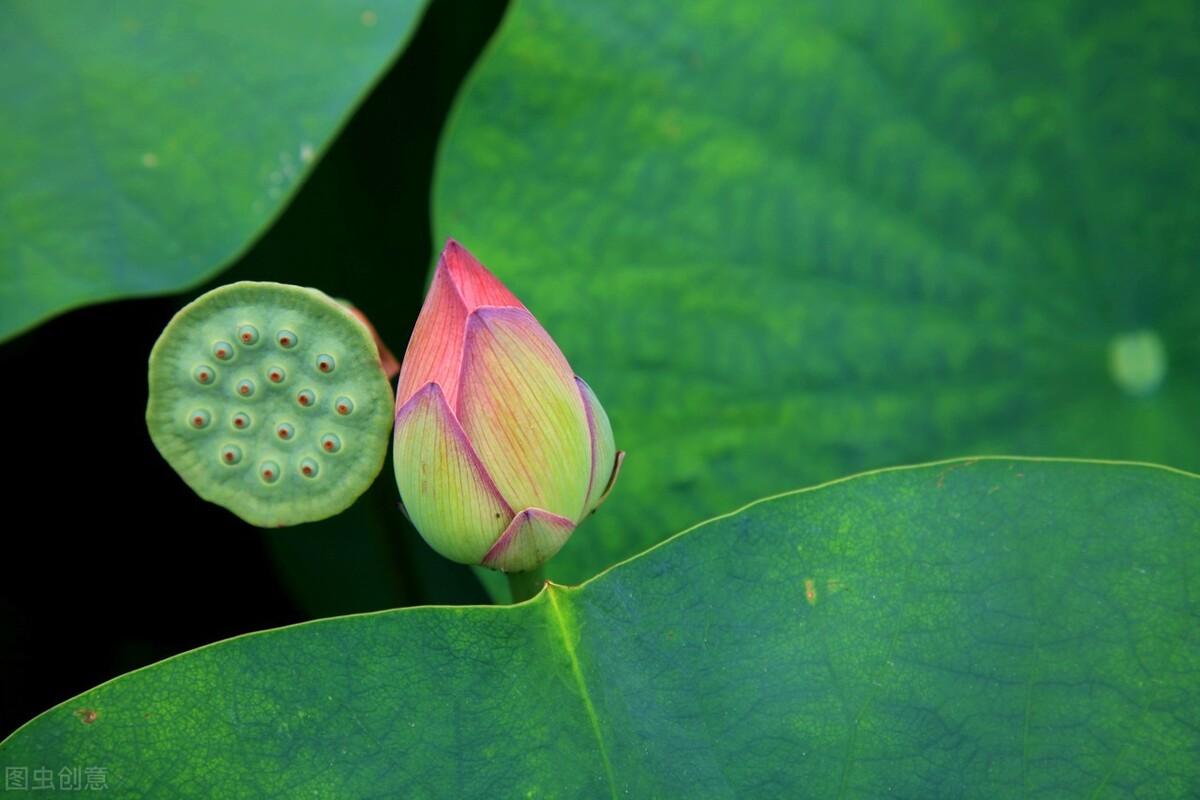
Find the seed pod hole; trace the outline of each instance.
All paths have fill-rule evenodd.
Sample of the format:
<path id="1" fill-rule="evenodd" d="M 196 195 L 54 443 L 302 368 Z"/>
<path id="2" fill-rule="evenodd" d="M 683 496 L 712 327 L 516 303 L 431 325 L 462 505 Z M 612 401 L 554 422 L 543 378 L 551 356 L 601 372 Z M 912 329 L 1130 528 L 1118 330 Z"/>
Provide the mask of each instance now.
<path id="1" fill-rule="evenodd" d="M 235 445 L 225 445 L 220 452 L 220 461 L 224 464 L 231 466 L 238 464 L 242 459 L 242 452 L 240 448 Z"/>
<path id="2" fill-rule="evenodd" d="M 233 345 L 225 341 L 221 340 L 214 343 L 212 348 L 214 356 L 219 360 L 226 361 L 232 358 L 234 353 Z"/>
<path id="3" fill-rule="evenodd" d="M 319 466 L 317 462 L 310 458 L 303 458 L 299 464 L 299 470 L 302 476 L 309 478 L 313 478 L 317 476 L 319 472 Z"/>
<path id="4" fill-rule="evenodd" d="M 295 434 L 295 429 L 290 423 L 281 423 L 276 428 L 276 433 L 279 439 L 286 441 L 291 440 Z"/>
<path id="5" fill-rule="evenodd" d="M 211 423 L 211 417 L 209 412 L 201 409 L 193 411 L 189 416 L 189 424 L 196 429 L 204 429 Z"/>
<path id="6" fill-rule="evenodd" d="M 321 437 L 320 442 L 322 450 L 327 453 L 337 453 L 341 448 L 341 440 L 336 434 L 328 433 Z"/>
<path id="7" fill-rule="evenodd" d="M 280 367 L 271 367 L 267 372 L 267 379 L 273 383 L 278 384 L 285 380 L 286 375 L 285 371 Z"/>
<path id="8" fill-rule="evenodd" d="M 331 373 L 335 367 L 335 363 L 333 357 L 327 354 L 322 354 L 317 356 L 316 361 L 316 366 L 319 371 L 323 373 Z"/>
<path id="9" fill-rule="evenodd" d="M 232 425 L 239 430 L 244 430 L 249 428 L 251 424 L 251 419 L 248 414 L 239 412 L 231 418 Z"/>
<path id="10" fill-rule="evenodd" d="M 255 386 L 253 382 L 247 379 L 238 382 L 235 388 L 236 393 L 243 398 L 248 398 L 254 395 L 255 390 Z"/>
<path id="11" fill-rule="evenodd" d="M 296 334 L 291 331 L 286 329 L 282 329 L 276 333 L 276 340 L 279 346 L 285 349 L 291 349 L 297 344 L 298 340 Z"/>
<path id="12" fill-rule="evenodd" d="M 193 376 L 197 383 L 204 385 L 209 385 L 213 383 L 215 379 L 215 372 L 212 367 L 205 365 L 199 365 L 194 369 Z"/>
<path id="13" fill-rule="evenodd" d="M 300 406 L 308 408 L 309 407 L 313 407 L 316 403 L 316 394 L 311 390 L 308 389 L 300 391 L 297 395 L 297 401 Z"/>
<path id="14" fill-rule="evenodd" d="M 238 339 L 244 346 L 252 346 L 258 343 L 259 337 L 259 331 L 252 325 L 247 324 L 239 327 L 237 333 Z"/>
<path id="15" fill-rule="evenodd" d="M 274 461 L 269 460 L 261 463 L 259 469 L 260 476 L 264 482 L 273 483 L 278 480 L 280 472 L 279 465 Z"/>
<path id="16" fill-rule="evenodd" d="M 354 411 L 354 403 L 349 397 L 343 396 L 339 396 L 335 402 L 335 408 L 338 414 L 344 416 L 348 415 Z"/>

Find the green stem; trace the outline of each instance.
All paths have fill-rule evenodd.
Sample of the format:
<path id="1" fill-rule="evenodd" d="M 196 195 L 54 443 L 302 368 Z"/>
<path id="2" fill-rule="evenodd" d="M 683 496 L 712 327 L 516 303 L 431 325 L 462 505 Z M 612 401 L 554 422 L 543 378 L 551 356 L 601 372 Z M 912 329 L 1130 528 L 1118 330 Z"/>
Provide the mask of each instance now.
<path id="1" fill-rule="evenodd" d="M 506 573 L 509 585 L 513 603 L 518 603 L 533 597 L 542 589 L 546 582 L 543 566 L 539 566 L 534 569 L 523 572 Z"/>

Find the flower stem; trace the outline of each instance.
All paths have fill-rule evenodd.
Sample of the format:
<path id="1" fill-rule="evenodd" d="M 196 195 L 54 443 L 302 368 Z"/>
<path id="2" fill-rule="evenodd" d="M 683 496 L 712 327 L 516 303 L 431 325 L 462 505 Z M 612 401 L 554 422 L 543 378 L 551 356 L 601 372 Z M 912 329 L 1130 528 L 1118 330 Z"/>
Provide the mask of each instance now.
<path id="1" fill-rule="evenodd" d="M 523 572 L 506 573 L 509 585 L 513 603 L 519 603 L 531 598 L 539 592 L 546 582 L 543 566 L 539 566 L 531 570 Z"/>

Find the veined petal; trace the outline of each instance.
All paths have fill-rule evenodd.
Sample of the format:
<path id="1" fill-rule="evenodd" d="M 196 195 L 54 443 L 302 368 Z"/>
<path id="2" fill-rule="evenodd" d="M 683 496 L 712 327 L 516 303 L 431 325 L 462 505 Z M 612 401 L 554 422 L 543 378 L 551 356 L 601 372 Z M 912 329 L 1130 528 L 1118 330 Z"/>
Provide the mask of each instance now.
<path id="1" fill-rule="evenodd" d="M 524 308 L 523 304 L 489 271 L 464 247 L 453 239 L 448 239 L 439 261 L 439 270 L 444 270 L 457 290 L 468 313 L 480 307 L 489 306 Z"/>
<path id="2" fill-rule="evenodd" d="M 446 397 L 453 401 L 457 396 L 467 316 L 478 307 L 489 306 L 523 308 L 519 300 L 462 246 L 452 239 L 447 242 L 440 257 L 430 289 L 417 320 L 404 358 L 397 390 L 397 408 L 402 407 L 414 393 L 430 382 L 441 386 Z"/>
<path id="3" fill-rule="evenodd" d="M 500 493 L 512 508 L 537 508 L 575 520 L 585 503 L 591 470 L 591 445 L 585 409 L 572 372 L 557 346 L 527 310 L 514 308 L 483 308 L 472 313 L 468 321 L 458 401 L 453 410 Z"/>
<path id="4" fill-rule="evenodd" d="M 518 514 L 484 558 L 483 565 L 506 572 L 518 572 L 533 569 L 553 557 L 567 540 L 575 527 L 573 521 L 537 508 L 528 508 Z"/>
<path id="5" fill-rule="evenodd" d="M 462 563 L 479 564 L 512 520 L 513 511 L 500 495 L 451 412 L 438 384 L 426 384 L 397 414 L 394 435 L 394 464 L 398 487 L 410 520 L 431 546 L 445 557 Z"/>
<path id="6" fill-rule="evenodd" d="M 583 400 L 587 416 L 591 445 L 591 475 L 586 504 L 583 510 L 581 517 L 594 511 L 603 501 L 615 480 L 624 453 L 617 453 L 611 424 L 605 410 L 588 384 L 576 375 L 575 380 Z"/>
<path id="7" fill-rule="evenodd" d="M 616 484 L 620 472 L 626 455 L 626 451 L 617 451 L 611 473 L 606 486 L 603 488 L 592 509 L 593 511 L 604 503 Z"/>
<path id="8" fill-rule="evenodd" d="M 446 270 L 439 264 L 432 281 L 431 287 L 416 323 L 402 363 L 397 391 L 397 409 L 402 408 L 416 392 L 431 383 L 439 385 L 449 398 L 456 397 L 467 311 Z"/>

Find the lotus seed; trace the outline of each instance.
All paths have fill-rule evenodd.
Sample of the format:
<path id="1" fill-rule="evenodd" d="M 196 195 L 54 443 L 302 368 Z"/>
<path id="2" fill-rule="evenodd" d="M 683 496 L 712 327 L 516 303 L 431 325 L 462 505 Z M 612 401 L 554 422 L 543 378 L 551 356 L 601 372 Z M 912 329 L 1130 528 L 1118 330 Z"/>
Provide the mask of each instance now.
<path id="1" fill-rule="evenodd" d="M 203 385 L 208 385 L 212 383 L 215 377 L 215 373 L 213 369 L 206 365 L 201 365 L 195 368 L 193 375 L 196 381 Z"/>
<path id="2" fill-rule="evenodd" d="M 350 414 L 354 409 L 354 405 L 352 400 L 345 396 L 341 396 L 336 399 L 335 405 L 337 413 L 344 416 Z"/>
<path id="3" fill-rule="evenodd" d="M 278 437 L 282 440 L 291 440 L 294 436 L 294 427 L 290 424 L 286 423 L 282 423 L 277 426 L 276 430 Z"/>
<path id="4" fill-rule="evenodd" d="M 276 462 L 268 460 L 261 463 L 260 468 L 260 474 L 264 482 L 273 483 L 279 478 L 279 466 Z"/>
<path id="5" fill-rule="evenodd" d="M 320 440 L 322 449 L 328 453 L 337 453 L 341 448 L 340 438 L 336 434 L 326 433 Z"/>
<path id="6" fill-rule="evenodd" d="M 296 334 L 289 330 L 284 329 L 279 331 L 277 334 L 276 339 L 279 346 L 289 350 L 294 347 L 298 341 Z"/>
<path id="7" fill-rule="evenodd" d="M 190 422 L 192 426 L 197 429 L 202 429 L 207 427 L 211 420 L 209 412 L 202 410 L 195 410 L 190 416 Z"/>
<path id="8" fill-rule="evenodd" d="M 273 367 L 267 371 L 267 376 L 270 381 L 277 384 L 282 382 L 286 376 L 285 371 L 279 367 Z"/>
<path id="9" fill-rule="evenodd" d="M 300 461 L 300 471 L 303 476 L 310 478 L 316 477 L 319 471 L 319 466 L 316 461 L 310 458 L 305 458 Z"/>
<path id="10" fill-rule="evenodd" d="M 258 342 L 259 336 L 258 330 L 253 325 L 243 325 L 238 330 L 238 337 L 242 344 L 248 346 L 253 346 Z"/>
<path id="11" fill-rule="evenodd" d="M 247 398 L 253 396 L 255 389 L 254 383 L 247 379 L 239 382 L 236 387 L 237 394 Z"/>
<path id="12" fill-rule="evenodd" d="M 229 360 L 233 355 L 233 345 L 225 341 L 216 341 L 213 346 L 213 353 L 216 358 L 220 360 Z"/>
<path id="13" fill-rule="evenodd" d="M 330 355 L 322 354 L 316 358 L 316 365 L 319 371 L 323 373 L 329 373 L 333 371 L 335 367 L 334 359 Z"/>
<path id="14" fill-rule="evenodd" d="M 240 448 L 235 445 L 225 445 L 221 451 L 221 461 L 227 465 L 236 465 L 242 460 L 242 452 Z"/>
<path id="15" fill-rule="evenodd" d="M 245 413 L 237 413 L 232 418 L 232 423 L 236 429 L 243 430 L 249 428 L 251 424 L 251 418 Z"/>
<path id="16" fill-rule="evenodd" d="M 311 390 L 306 389 L 298 393 L 297 398 L 297 402 L 303 407 L 311 407 L 315 405 L 316 401 L 315 393 Z"/>

